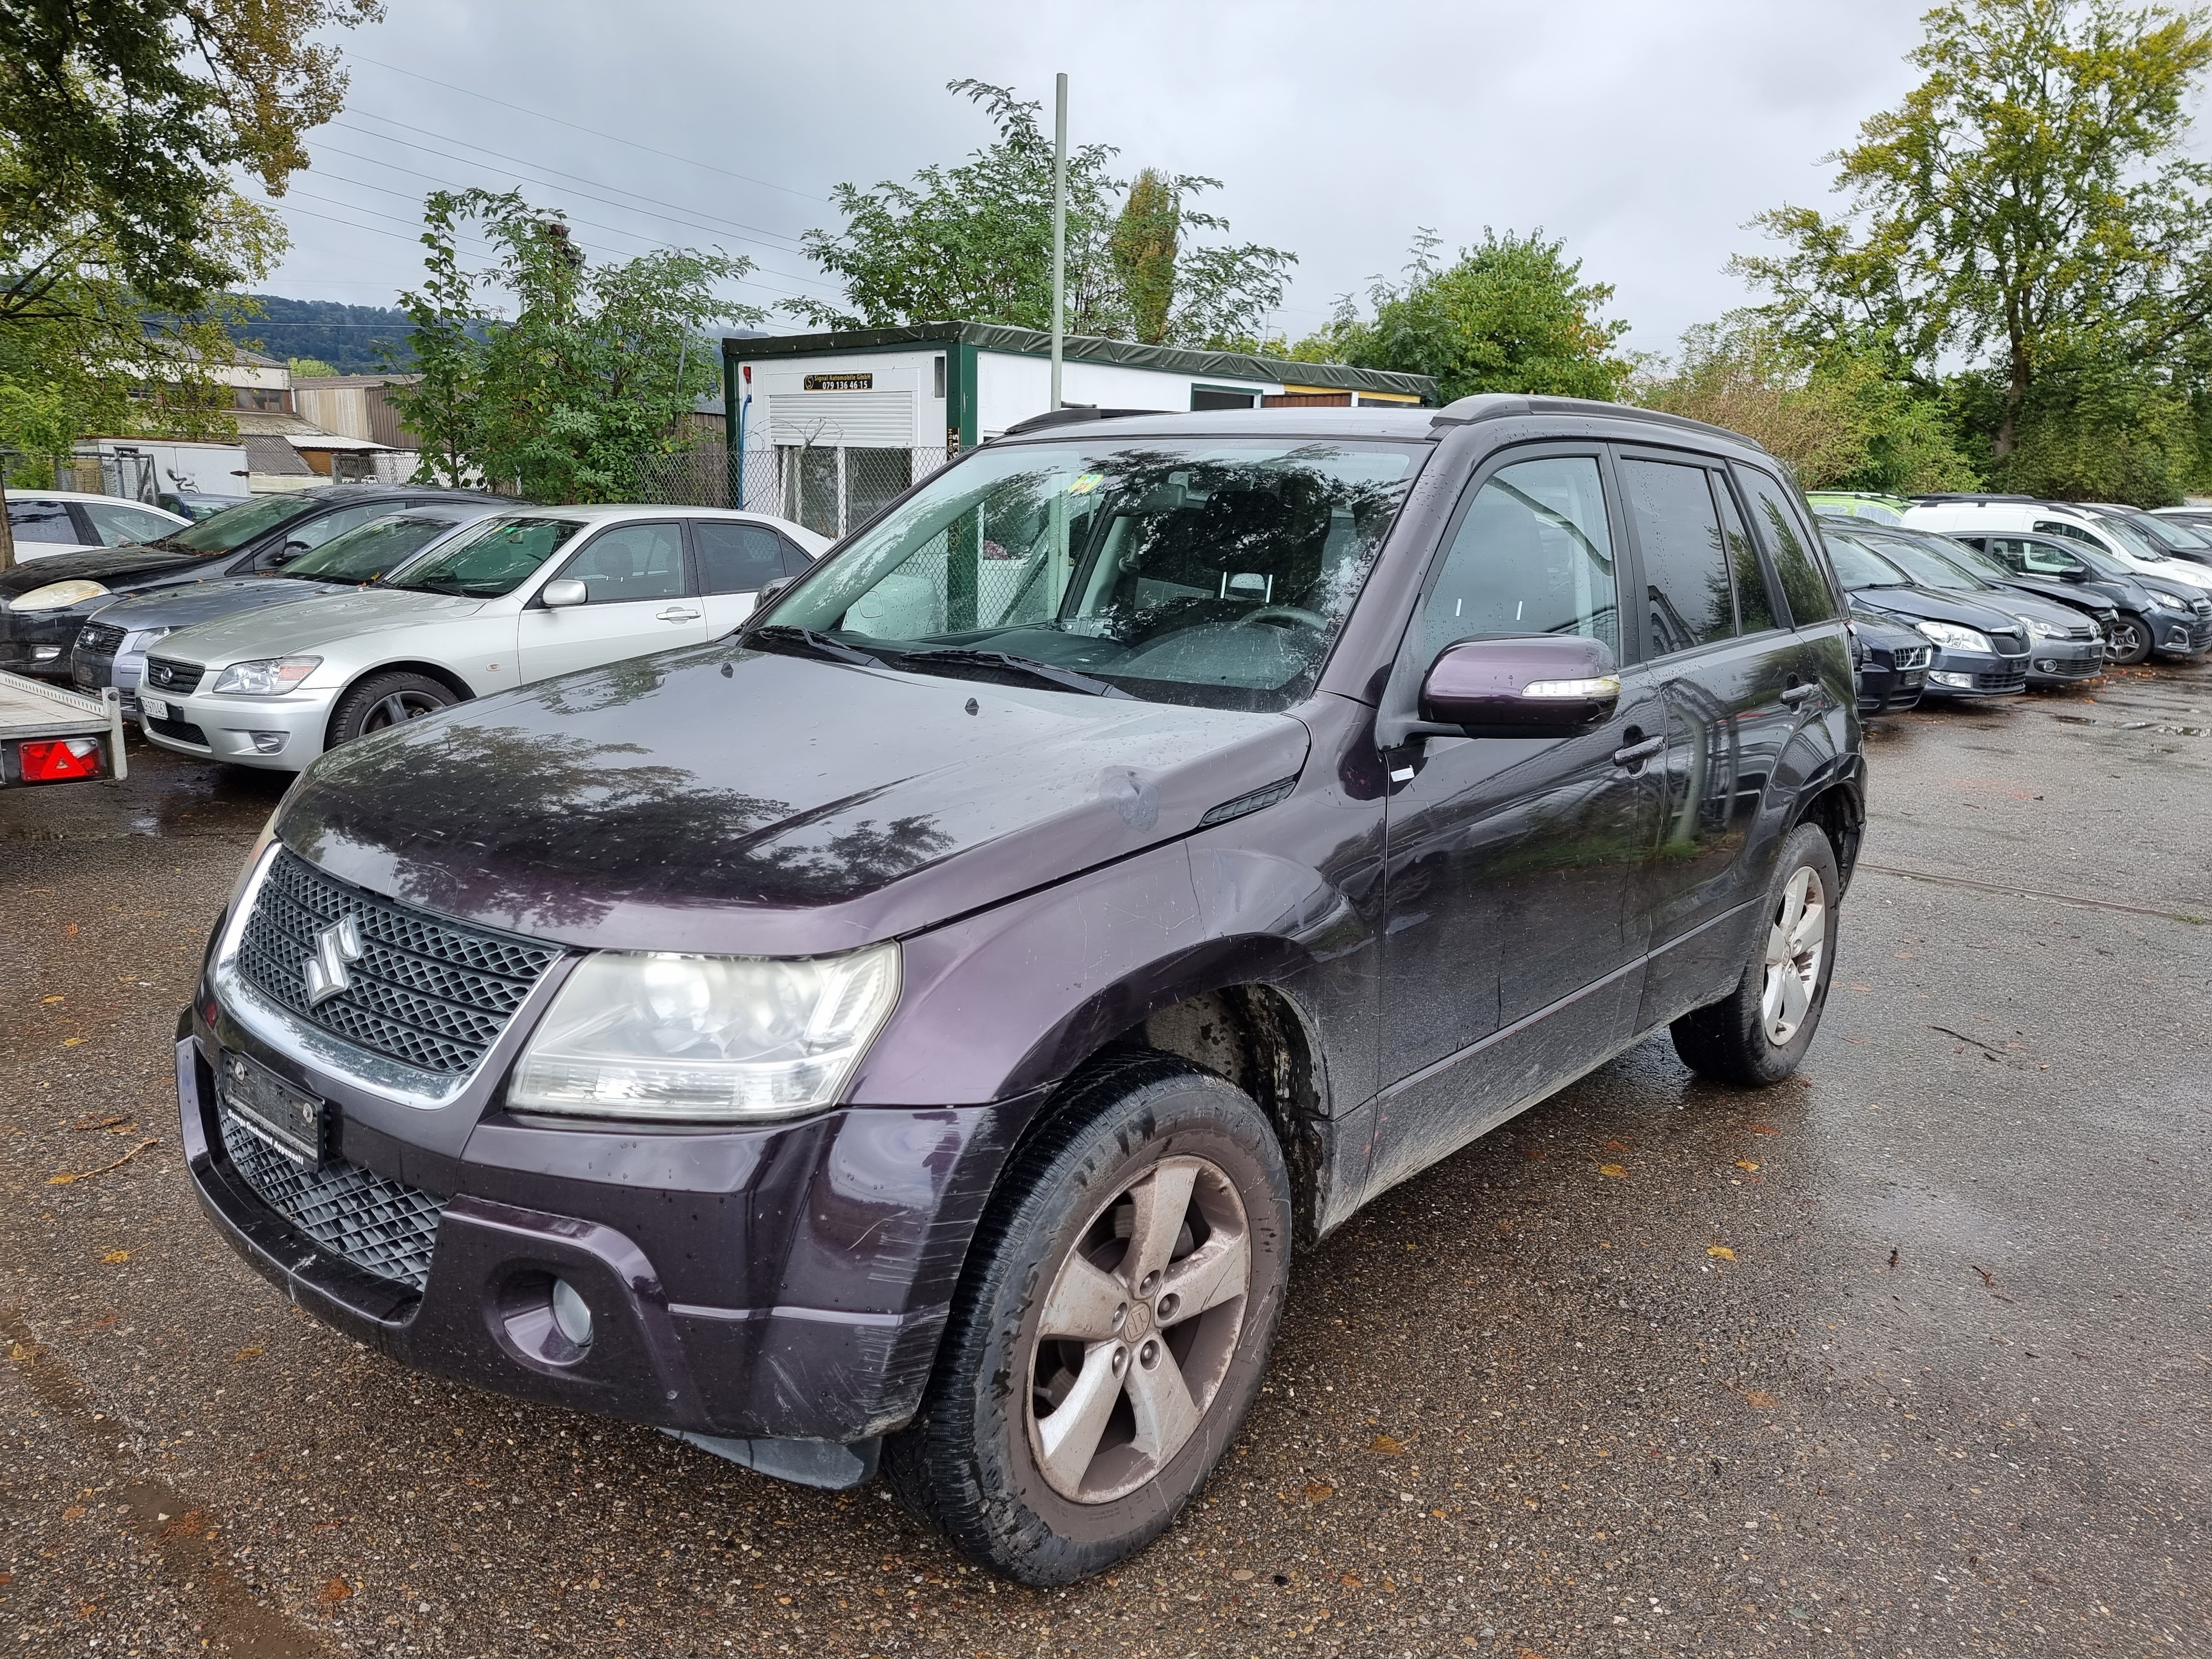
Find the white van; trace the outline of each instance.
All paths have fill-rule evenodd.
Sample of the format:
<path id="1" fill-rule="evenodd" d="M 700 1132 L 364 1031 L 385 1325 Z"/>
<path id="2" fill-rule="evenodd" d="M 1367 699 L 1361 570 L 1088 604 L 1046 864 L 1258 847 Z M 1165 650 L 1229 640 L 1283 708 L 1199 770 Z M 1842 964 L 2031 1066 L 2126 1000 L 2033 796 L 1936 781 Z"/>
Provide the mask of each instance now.
<path id="1" fill-rule="evenodd" d="M 2130 526 L 2110 515 L 2079 507 L 2021 497 L 1993 496 L 1948 498 L 1916 504 L 1903 515 L 1906 526 L 1945 534 L 2041 534 L 2069 538 L 2099 548 L 2130 569 L 2212 591 L 2212 568 L 2167 556 Z"/>

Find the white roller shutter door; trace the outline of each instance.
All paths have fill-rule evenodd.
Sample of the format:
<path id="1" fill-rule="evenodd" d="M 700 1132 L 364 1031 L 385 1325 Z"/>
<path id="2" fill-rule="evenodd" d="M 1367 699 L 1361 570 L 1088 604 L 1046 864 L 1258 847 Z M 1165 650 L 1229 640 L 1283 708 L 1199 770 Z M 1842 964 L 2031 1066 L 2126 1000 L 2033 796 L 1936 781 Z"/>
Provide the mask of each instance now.
<path id="1" fill-rule="evenodd" d="M 914 393 L 908 390 L 780 392 L 771 400 L 769 416 L 771 442 L 777 446 L 910 449 L 917 444 Z"/>

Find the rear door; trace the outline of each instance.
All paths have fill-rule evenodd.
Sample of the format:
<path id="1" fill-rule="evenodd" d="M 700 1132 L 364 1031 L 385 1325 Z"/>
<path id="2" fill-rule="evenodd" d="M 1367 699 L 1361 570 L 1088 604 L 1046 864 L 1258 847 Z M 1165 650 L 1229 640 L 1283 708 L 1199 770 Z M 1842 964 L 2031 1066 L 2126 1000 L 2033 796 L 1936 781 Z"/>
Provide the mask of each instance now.
<path id="1" fill-rule="evenodd" d="M 535 594 L 520 613 L 519 655 L 521 679 L 526 683 L 678 646 L 702 642 L 708 638 L 704 605 L 693 592 L 681 520 L 625 522 L 603 528 L 586 542 L 548 579 L 582 580 L 588 596 L 582 605 L 554 609 Z"/>
<path id="2" fill-rule="evenodd" d="M 1657 843 L 1666 710 L 1646 672 L 1631 660 L 1620 669 L 1623 691 L 1613 718 L 1596 730 L 1563 738 L 1426 738 L 1413 752 L 1398 751 L 1386 813 L 1387 877 L 1381 1006 L 1382 1096 L 1365 1190 L 1372 1194 L 1405 1178 L 1618 1048 L 1636 1010 L 1644 940 L 1629 899 Z M 1445 645 L 1480 635 L 1571 634 L 1601 639 L 1623 656 L 1618 556 L 1622 537 L 1600 445 L 1517 451 L 1470 486 L 1404 645 L 1419 676 Z"/>
<path id="3" fill-rule="evenodd" d="M 1765 568 L 1724 467 L 1716 460 L 1680 452 L 1624 448 L 1616 453 L 1641 605 L 1645 653 L 1666 711 L 1665 797 L 1660 856 L 1645 867 L 1637 901 L 1651 951 L 1637 1027 L 1646 1030 L 1722 994 L 1741 972 L 1752 904 L 1763 893 L 1766 872 L 1754 862 L 1759 810 L 1807 696 L 1798 642 L 1779 623 Z"/>
<path id="4" fill-rule="evenodd" d="M 739 521 L 701 519 L 688 521 L 698 572 L 698 594 L 705 611 L 707 638 L 718 638 L 733 629 L 753 611 L 762 586 L 804 570 L 808 561 L 794 544 L 768 526 Z"/>

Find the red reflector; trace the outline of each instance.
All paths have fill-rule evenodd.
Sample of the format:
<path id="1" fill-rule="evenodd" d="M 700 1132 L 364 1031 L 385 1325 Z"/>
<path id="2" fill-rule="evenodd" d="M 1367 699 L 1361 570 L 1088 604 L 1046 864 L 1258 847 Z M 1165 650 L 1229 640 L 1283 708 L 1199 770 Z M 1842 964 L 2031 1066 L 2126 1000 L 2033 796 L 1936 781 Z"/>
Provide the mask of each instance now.
<path id="1" fill-rule="evenodd" d="M 100 773 L 101 751 L 99 741 L 88 738 L 22 742 L 19 750 L 22 781 L 27 783 L 95 777 Z"/>

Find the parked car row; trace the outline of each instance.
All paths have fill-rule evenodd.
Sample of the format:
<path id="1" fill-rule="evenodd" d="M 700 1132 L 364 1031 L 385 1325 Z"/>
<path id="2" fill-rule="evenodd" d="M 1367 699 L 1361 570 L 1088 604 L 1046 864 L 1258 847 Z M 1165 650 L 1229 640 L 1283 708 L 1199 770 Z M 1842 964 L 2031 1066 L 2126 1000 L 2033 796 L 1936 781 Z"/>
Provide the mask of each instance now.
<path id="1" fill-rule="evenodd" d="M 1863 714 L 1908 708 L 1922 696 L 1986 697 L 2087 680 L 2110 663 L 2132 666 L 2155 654 L 2185 659 L 2212 648 L 2212 537 L 2200 538 L 2185 521 L 2124 507 L 1991 495 L 1899 498 L 1823 491 L 1808 498 L 1820 513 L 1823 535 L 1860 625 L 1860 705 Z M 1897 629 L 1907 629 L 1929 647 L 1925 659 Z"/>

